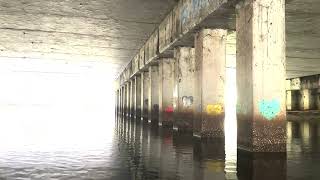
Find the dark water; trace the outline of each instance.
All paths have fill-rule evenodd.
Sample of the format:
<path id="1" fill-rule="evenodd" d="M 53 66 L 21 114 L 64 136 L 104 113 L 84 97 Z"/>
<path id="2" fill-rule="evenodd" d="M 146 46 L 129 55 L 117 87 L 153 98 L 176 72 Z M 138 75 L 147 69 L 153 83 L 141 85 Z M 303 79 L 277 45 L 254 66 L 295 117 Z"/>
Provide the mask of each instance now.
<path id="1" fill-rule="evenodd" d="M 225 141 L 219 140 L 201 141 L 187 134 L 177 134 L 171 130 L 153 127 L 146 123 L 131 121 L 123 121 L 126 123 L 119 123 L 107 130 L 114 130 L 113 135 L 100 143 L 104 145 L 94 149 L 90 149 L 45 151 L 0 151 L 0 179 L 16 180 L 23 179 L 124 179 L 150 180 L 154 179 L 167 180 L 185 179 L 204 180 L 225 180 L 229 179 L 248 180 L 282 180 L 286 179 L 299 180 L 320 180 L 320 124 L 316 122 L 288 123 L 288 133 L 287 154 L 248 154 L 237 152 L 234 137 L 230 136 Z"/>

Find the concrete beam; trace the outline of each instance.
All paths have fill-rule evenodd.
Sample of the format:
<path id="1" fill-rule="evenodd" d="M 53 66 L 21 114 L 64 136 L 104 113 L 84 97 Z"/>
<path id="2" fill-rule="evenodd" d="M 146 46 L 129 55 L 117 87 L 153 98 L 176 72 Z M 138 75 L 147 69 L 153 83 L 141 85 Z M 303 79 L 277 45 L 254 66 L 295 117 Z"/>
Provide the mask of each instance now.
<path id="1" fill-rule="evenodd" d="M 286 152 L 286 105 L 285 101 L 286 97 L 285 88 L 286 69 L 285 46 L 285 0 L 258 0 L 256 1 L 248 0 L 237 5 L 237 78 L 238 100 L 237 110 L 238 132 L 238 148 L 244 150 L 252 152 Z"/>
<path id="2" fill-rule="evenodd" d="M 172 126 L 173 122 L 173 109 L 174 111 L 173 104 L 173 98 L 174 78 L 174 72 L 175 74 L 174 65 L 174 61 L 176 61 L 172 58 L 164 58 L 159 60 L 159 126 Z"/>
<path id="3" fill-rule="evenodd" d="M 173 96 L 174 100 L 174 116 L 173 129 L 181 131 L 193 131 L 193 122 L 195 110 L 195 106 L 194 102 L 195 98 L 195 79 L 196 81 L 195 72 L 195 53 L 194 48 L 186 47 L 180 47 L 175 49 L 174 57 L 175 59 L 174 90 Z"/>
<path id="4" fill-rule="evenodd" d="M 202 29 L 195 37 L 196 79 L 195 83 L 196 97 L 195 106 L 197 107 L 197 111 L 194 122 L 194 135 L 198 137 L 224 137 L 225 100 L 224 97 L 225 93 L 226 69 L 226 48 L 227 30 L 219 29 Z"/>

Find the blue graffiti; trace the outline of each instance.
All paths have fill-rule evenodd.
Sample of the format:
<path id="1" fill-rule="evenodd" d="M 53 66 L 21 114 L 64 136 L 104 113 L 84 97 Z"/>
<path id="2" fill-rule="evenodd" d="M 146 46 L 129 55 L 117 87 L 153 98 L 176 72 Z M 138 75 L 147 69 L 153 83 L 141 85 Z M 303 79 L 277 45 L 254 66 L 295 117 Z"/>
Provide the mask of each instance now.
<path id="1" fill-rule="evenodd" d="M 189 12 L 187 7 L 185 4 L 182 9 L 180 14 L 181 20 L 182 25 L 185 24 L 189 16 Z"/>
<path id="2" fill-rule="evenodd" d="M 274 119 L 280 112 L 281 109 L 279 100 L 274 99 L 272 100 L 263 100 L 259 102 L 259 110 L 262 116 L 268 120 L 270 121 Z"/>
<path id="3" fill-rule="evenodd" d="M 202 8 L 206 8 L 204 7 L 208 6 L 209 3 L 208 0 L 192 0 L 192 8 L 193 12 L 199 12 Z"/>
<path id="4" fill-rule="evenodd" d="M 180 20 L 183 26 L 187 21 L 188 19 L 193 17 L 198 16 L 201 10 L 209 5 L 209 0 L 192 0 L 191 6 L 193 6 L 189 9 L 188 3 L 185 3 L 182 8 L 180 12 Z"/>

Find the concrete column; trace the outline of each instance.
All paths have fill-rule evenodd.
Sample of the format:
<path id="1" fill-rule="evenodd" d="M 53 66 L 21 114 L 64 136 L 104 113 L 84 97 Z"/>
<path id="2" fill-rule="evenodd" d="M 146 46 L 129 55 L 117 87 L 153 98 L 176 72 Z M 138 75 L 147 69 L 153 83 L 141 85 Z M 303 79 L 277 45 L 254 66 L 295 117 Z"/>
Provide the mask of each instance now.
<path id="1" fill-rule="evenodd" d="M 135 118 L 140 118 L 141 116 L 141 77 L 140 75 L 136 75 L 135 78 L 135 95 L 134 99 L 135 97 L 134 113 Z"/>
<path id="2" fill-rule="evenodd" d="M 134 98 L 135 94 L 135 79 L 131 79 L 130 82 L 130 112 L 129 116 L 133 118 L 134 116 L 134 111 L 135 113 L 134 109 L 135 101 L 135 96 Z"/>
<path id="3" fill-rule="evenodd" d="M 315 98 L 315 102 L 316 100 L 315 105 L 317 110 L 320 110 L 320 90 L 319 87 L 316 91 Z"/>
<path id="4" fill-rule="evenodd" d="M 141 85 L 142 93 L 142 100 L 141 104 L 142 112 L 142 119 L 148 119 L 148 111 L 149 95 L 149 90 L 150 86 L 149 81 L 149 72 L 142 72 L 141 75 L 142 81 L 141 79 L 142 87 Z"/>
<path id="5" fill-rule="evenodd" d="M 174 101 L 174 119 L 173 126 L 174 130 L 185 131 L 193 131 L 193 121 L 195 109 L 194 101 L 195 99 L 195 53 L 194 48 L 184 47 L 179 47 L 174 50 L 175 63 L 174 86 L 174 91 L 173 95 Z"/>
<path id="6" fill-rule="evenodd" d="M 116 100 L 116 117 L 118 115 L 120 107 L 120 90 L 119 88 L 116 92 L 116 98 L 115 96 Z"/>
<path id="7" fill-rule="evenodd" d="M 127 82 L 126 87 L 126 116 L 129 117 L 130 115 L 130 82 Z"/>
<path id="8" fill-rule="evenodd" d="M 123 91 L 124 92 L 123 95 L 123 116 L 125 117 L 127 114 L 127 84 L 128 83 L 124 84 Z"/>
<path id="9" fill-rule="evenodd" d="M 121 85 L 120 90 L 120 114 L 122 117 L 123 113 L 123 88 Z"/>
<path id="10" fill-rule="evenodd" d="M 174 77 L 174 59 L 172 58 L 165 58 L 159 60 L 159 112 L 159 126 L 172 126 L 173 122 L 173 97 Z"/>
<path id="11" fill-rule="evenodd" d="M 148 121 L 149 123 L 153 122 L 156 124 L 158 124 L 159 111 L 159 71 L 158 66 L 157 66 L 154 65 L 149 67 L 149 93 L 148 114 Z"/>
<path id="12" fill-rule="evenodd" d="M 285 80 L 286 76 L 285 43 L 285 0 L 248 0 L 237 5 L 237 20 L 236 24 L 237 34 L 237 78 L 238 100 L 237 110 L 238 132 L 238 148 L 244 150 L 252 152 L 286 152 L 286 103 Z"/>
<path id="13" fill-rule="evenodd" d="M 196 93 L 195 104 L 197 108 L 196 111 L 197 111 L 194 122 L 194 135 L 198 137 L 224 137 L 224 129 L 225 107 L 224 97 L 225 93 L 226 59 L 226 46 L 227 30 L 219 29 L 204 29 L 196 34 L 195 41 L 196 73 L 195 89 Z"/>
<path id="14" fill-rule="evenodd" d="M 291 90 L 287 90 L 286 93 L 286 109 L 289 111 L 293 110 L 292 105 L 292 91 Z"/>

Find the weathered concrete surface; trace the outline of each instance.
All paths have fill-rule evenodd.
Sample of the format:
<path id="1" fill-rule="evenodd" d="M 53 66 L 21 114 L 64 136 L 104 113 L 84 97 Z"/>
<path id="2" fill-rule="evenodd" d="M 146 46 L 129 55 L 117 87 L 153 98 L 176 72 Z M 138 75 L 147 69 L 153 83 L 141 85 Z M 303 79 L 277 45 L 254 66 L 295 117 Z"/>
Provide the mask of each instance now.
<path id="1" fill-rule="evenodd" d="M 166 126 L 171 127 L 173 124 L 173 110 L 174 112 L 173 103 L 173 98 L 174 78 L 174 71 L 175 71 L 174 67 L 174 63 L 175 59 L 173 58 L 164 58 L 159 60 L 159 125 L 162 126 Z"/>
<path id="2" fill-rule="evenodd" d="M 238 148 L 253 152 L 286 152 L 286 101 L 285 82 L 286 72 L 285 49 L 285 5 L 284 0 L 259 0 L 257 1 L 247 1 L 238 5 L 237 10 L 237 77 L 238 99 L 237 109 L 238 133 Z"/>
<path id="3" fill-rule="evenodd" d="M 141 117 L 141 97 L 142 93 L 141 88 L 141 75 L 137 75 L 134 77 L 135 81 L 135 93 L 134 100 L 135 98 L 134 111 L 134 117 L 138 119 L 142 118 Z"/>
<path id="4" fill-rule="evenodd" d="M 174 106 L 174 120 L 173 125 L 175 130 L 188 131 L 193 131 L 193 124 L 195 109 L 196 108 L 194 102 L 195 98 L 195 53 L 194 48 L 184 47 L 180 47 L 175 49 L 175 56 L 174 54 L 175 62 L 174 87 L 174 91 L 173 95 L 174 101 L 173 108 Z"/>
<path id="5" fill-rule="evenodd" d="M 139 0 L 111 0 L 107 1 L 101 0 L 84 1 L 68 0 L 51 0 L 47 1 L 37 0 L 25 0 L 21 1 L 13 0 L 0 0 L 0 20 L 1 24 L 0 31 L 0 57 L 19 57 L 70 60 L 76 59 L 81 60 L 102 60 L 109 63 L 119 71 L 128 61 L 132 59 L 138 50 L 144 43 L 172 7 L 176 4 L 176 0 L 155 0 L 151 1 Z"/>
<path id="6" fill-rule="evenodd" d="M 196 63 L 195 74 L 196 78 L 195 87 L 196 92 L 195 97 L 196 115 L 194 119 L 194 135 L 200 137 L 224 137 L 225 97 L 226 66 L 226 52 L 227 30 L 221 29 L 204 29 L 195 35 L 195 58 Z"/>
<path id="7" fill-rule="evenodd" d="M 148 121 L 149 123 L 158 124 L 159 116 L 159 70 L 158 66 L 154 65 L 149 67 L 149 82 L 148 100 L 149 98 L 148 105 Z"/>
<path id="8" fill-rule="evenodd" d="M 308 75 L 319 74 L 320 70 L 320 16 L 319 12 L 320 6 L 320 1 L 316 0 L 291 0 L 287 1 L 286 8 L 286 36 L 287 46 L 286 50 L 287 56 L 287 78 L 306 76 Z"/>

